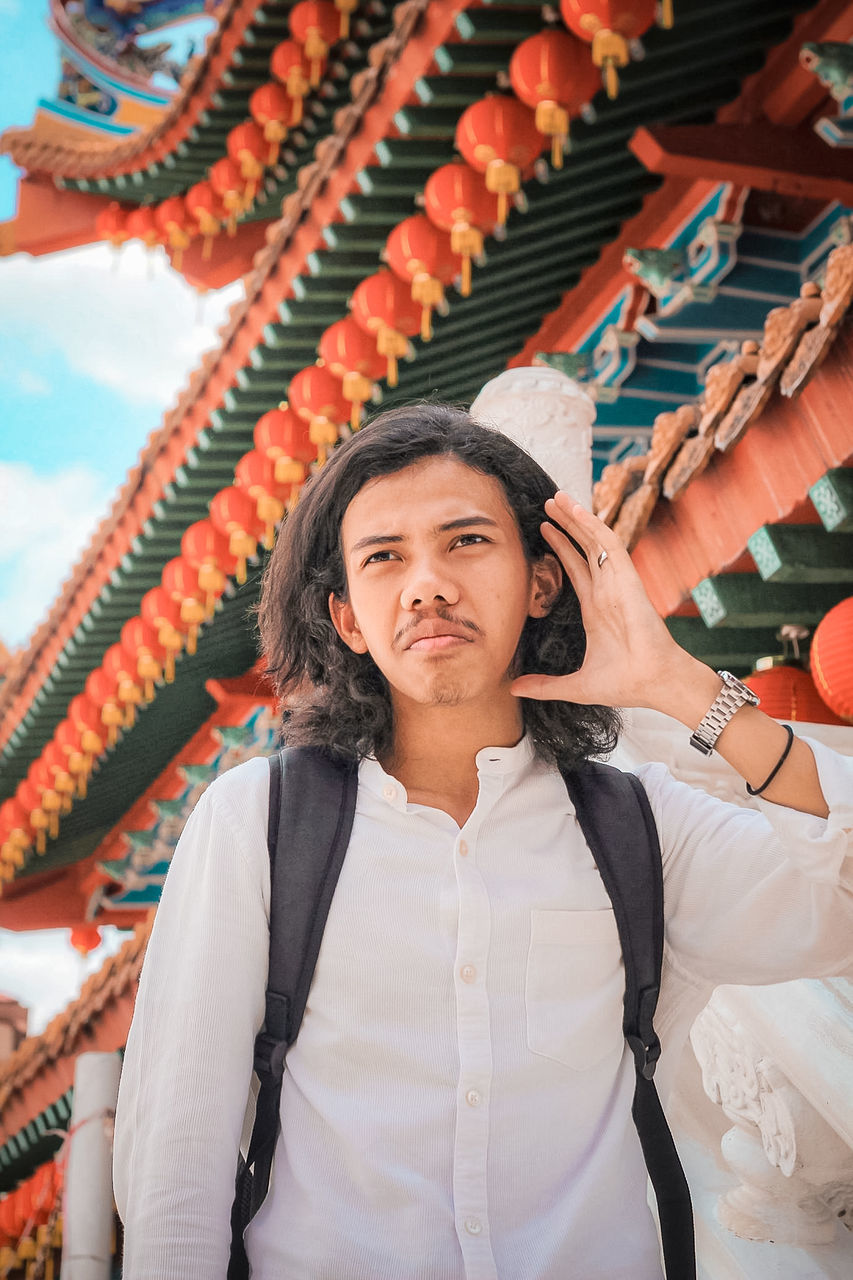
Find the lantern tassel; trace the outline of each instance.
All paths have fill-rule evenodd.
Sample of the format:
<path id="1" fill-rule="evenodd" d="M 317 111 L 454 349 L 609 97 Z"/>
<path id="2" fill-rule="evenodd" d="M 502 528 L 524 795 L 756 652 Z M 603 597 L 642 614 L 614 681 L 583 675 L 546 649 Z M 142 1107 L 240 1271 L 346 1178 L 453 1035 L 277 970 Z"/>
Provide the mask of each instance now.
<path id="1" fill-rule="evenodd" d="M 154 680 L 150 677 L 146 677 L 144 680 L 144 695 L 146 702 L 151 702 L 154 697 Z"/>
<path id="2" fill-rule="evenodd" d="M 213 234 L 206 234 L 203 240 L 202 257 L 205 262 L 209 261 L 212 253 L 213 238 Z"/>
<path id="3" fill-rule="evenodd" d="M 49 821 L 49 832 L 52 839 L 57 839 L 59 832 L 59 822 L 58 813 L 54 810 L 50 812 Z"/>
<path id="4" fill-rule="evenodd" d="M 110 724 L 107 729 L 107 741 L 109 746 L 112 747 L 116 745 L 118 734 L 118 729 L 116 724 Z"/>
<path id="5" fill-rule="evenodd" d="M 292 101 L 293 105 L 291 119 L 291 126 L 297 126 L 302 123 L 303 115 L 303 98 L 301 94 L 291 94 Z"/>
<path id="6" fill-rule="evenodd" d="M 131 702 L 127 702 L 125 708 L 124 723 L 125 727 L 129 728 L 133 727 L 135 720 L 135 705 Z"/>
<path id="7" fill-rule="evenodd" d="M 432 340 L 432 322 L 431 324 L 432 311 L 429 305 L 422 306 L 421 319 L 421 337 L 423 341 L 428 342 Z"/>
<path id="8" fill-rule="evenodd" d="M 82 771 L 78 774 L 77 781 L 77 794 L 79 799 L 85 799 L 87 794 L 87 771 Z"/>
<path id="9" fill-rule="evenodd" d="M 351 407 L 350 424 L 353 431 L 359 430 L 360 425 L 361 405 L 358 401 L 353 401 Z"/>
<path id="10" fill-rule="evenodd" d="M 616 64 L 613 59 L 609 58 L 604 62 L 603 69 L 604 82 L 607 94 L 609 99 L 614 100 L 618 97 L 619 85 L 619 79 Z"/>
<path id="11" fill-rule="evenodd" d="M 46 837 L 44 829 L 40 828 L 37 833 L 36 842 L 36 850 L 37 854 L 42 855 L 46 853 Z"/>
<path id="12" fill-rule="evenodd" d="M 243 555 L 239 555 L 236 573 L 236 579 L 239 585 L 243 585 L 247 580 L 247 558 Z"/>
<path id="13" fill-rule="evenodd" d="M 194 655 L 197 650 L 197 645 L 198 627 L 196 623 L 192 623 L 189 628 L 187 635 L 187 651 L 190 656 Z"/>
<path id="14" fill-rule="evenodd" d="M 462 259 L 461 294 L 464 298 L 470 296 L 472 285 L 472 276 L 471 259 L 470 255 L 466 253 Z"/>
<path id="15" fill-rule="evenodd" d="M 165 681 L 169 684 L 173 683 L 175 674 L 175 651 L 170 648 L 167 652 L 165 667 Z"/>
<path id="16" fill-rule="evenodd" d="M 563 166 L 563 158 L 564 144 L 565 140 L 563 136 L 554 135 L 552 138 L 552 149 L 551 156 L 552 166 L 556 169 L 561 169 Z"/>
<path id="17" fill-rule="evenodd" d="M 667 29 L 672 28 L 674 23 L 673 0 L 661 0 L 660 26 Z"/>

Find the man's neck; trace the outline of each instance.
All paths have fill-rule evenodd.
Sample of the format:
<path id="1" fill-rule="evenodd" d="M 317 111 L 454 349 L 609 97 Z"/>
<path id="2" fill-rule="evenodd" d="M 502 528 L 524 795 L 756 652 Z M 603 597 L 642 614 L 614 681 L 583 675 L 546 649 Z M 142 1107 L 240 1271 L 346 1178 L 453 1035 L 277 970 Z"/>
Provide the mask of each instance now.
<path id="1" fill-rule="evenodd" d="M 381 761 L 384 768 L 402 783 L 411 802 L 442 809 L 463 826 L 475 806 L 478 793 L 476 754 L 485 747 L 512 746 L 519 742 L 524 733 L 520 704 L 516 698 L 497 696 L 483 705 L 464 703 L 454 707 L 395 704 L 395 726 L 393 751 Z"/>

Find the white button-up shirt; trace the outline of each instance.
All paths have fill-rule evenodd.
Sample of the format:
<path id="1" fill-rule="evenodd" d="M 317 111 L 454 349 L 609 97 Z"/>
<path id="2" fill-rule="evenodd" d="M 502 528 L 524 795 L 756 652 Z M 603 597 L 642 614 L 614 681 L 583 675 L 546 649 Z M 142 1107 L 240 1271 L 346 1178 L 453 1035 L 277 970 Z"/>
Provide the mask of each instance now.
<path id="1" fill-rule="evenodd" d="M 462 830 L 444 811 L 409 803 L 404 788 L 372 759 L 361 763 L 354 829 L 327 923 L 300 1035 L 288 1054 L 272 1185 L 245 1238 L 255 1280 L 660 1280 L 659 1246 L 647 1203 L 645 1167 L 630 1112 L 635 1070 L 621 1033 L 624 974 L 613 911 L 559 774 L 537 759 L 526 740 L 513 748 L 485 749 L 478 754 L 479 800 Z M 125 1280 L 222 1280 L 227 1268 L 234 1172 L 250 1083 L 253 1039 L 263 1020 L 268 940 L 267 763 L 256 759 L 217 780 L 199 803 L 175 853 L 152 935 L 124 1065 L 116 1130 L 116 1199 L 126 1227 Z M 658 823 L 665 865 L 667 944 L 657 1026 L 664 1048 L 656 1080 L 664 1096 L 691 1023 L 717 982 L 767 982 L 830 973 L 850 962 L 852 779 L 850 762 L 813 743 L 831 815 L 826 821 L 766 804 L 761 813 L 734 808 L 678 783 L 658 764 L 638 769 Z"/>

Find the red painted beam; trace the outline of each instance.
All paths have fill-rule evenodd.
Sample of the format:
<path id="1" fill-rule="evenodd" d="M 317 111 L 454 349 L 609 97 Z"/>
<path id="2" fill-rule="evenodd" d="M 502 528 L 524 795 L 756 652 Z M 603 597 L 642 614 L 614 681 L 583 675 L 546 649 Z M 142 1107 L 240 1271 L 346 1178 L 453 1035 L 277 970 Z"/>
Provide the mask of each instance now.
<path id="1" fill-rule="evenodd" d="M 98 241 L 99 237 L 95 224 L 97 215 L 111 203 L 108 198 L 57 189 L 50 179 L 21 177 L 18 187 L 18 207 L 14 218 L 0 225 L 0 258 L 22 251 L 36 257 Z"/>
<path id="2" fill-rule="evenodd" d="M 787 128 L 762 122 L 750 125 L 726 124 L 660 126 L 638 129 L 629 143 L 630 149 L 646 168 L 652 172 L 689 179 L 711 179 L 718 182 L 728 182 L 792 196 L 853 202 L 853 155 L 847 149 L 829 147 L 808 127 Z"/>

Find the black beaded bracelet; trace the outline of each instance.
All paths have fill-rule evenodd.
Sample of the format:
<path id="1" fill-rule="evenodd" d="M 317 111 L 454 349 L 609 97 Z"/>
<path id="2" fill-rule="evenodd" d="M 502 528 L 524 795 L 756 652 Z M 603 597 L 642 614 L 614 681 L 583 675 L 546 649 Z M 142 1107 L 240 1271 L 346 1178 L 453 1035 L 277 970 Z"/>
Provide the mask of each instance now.
<path id="1" fill-rule="evenodd" d="M 794 740 L 794 732 L 790 725 L 786 725 L 782 726 L 786 729 L 788 736 L 788 740 L 776 764 L 767 778 L 761 786 L 754 789 L 747 782 L 746 789 L 750 796 L 757 796 L 764 792 L 774 779 L 778 773 L 788 756 Z"/>

